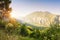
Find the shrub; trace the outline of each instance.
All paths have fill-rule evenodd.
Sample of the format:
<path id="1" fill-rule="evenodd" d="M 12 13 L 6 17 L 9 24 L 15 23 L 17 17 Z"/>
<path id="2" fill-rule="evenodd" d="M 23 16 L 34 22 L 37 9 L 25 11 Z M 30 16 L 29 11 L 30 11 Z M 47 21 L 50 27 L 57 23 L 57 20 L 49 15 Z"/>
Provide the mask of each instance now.
<path id="1" fill-rule="evenodd" d="M 25 24 L 23 24 L 20 29 L 20 34 L 23 36 L 28 36 L 28 32 Z"/>

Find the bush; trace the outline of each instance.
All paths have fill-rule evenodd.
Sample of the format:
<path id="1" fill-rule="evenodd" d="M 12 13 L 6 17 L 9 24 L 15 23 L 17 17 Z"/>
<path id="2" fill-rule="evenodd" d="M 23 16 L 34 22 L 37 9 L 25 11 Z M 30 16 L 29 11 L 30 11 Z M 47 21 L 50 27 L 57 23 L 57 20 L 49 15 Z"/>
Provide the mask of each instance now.
<path id="1" fill-rule="evenodd" d="M 25 24 L 23 24 L 20 29 L 20 34 L 23 36 L 28 36 L 28 32 Z"/>
<path id="2" fill-rule="evenodd" d="M 5 28 L 5 24 L 8 22 L 4 22 L 6 21 L 0 19 L 0 26 L 1 28 Z"/>

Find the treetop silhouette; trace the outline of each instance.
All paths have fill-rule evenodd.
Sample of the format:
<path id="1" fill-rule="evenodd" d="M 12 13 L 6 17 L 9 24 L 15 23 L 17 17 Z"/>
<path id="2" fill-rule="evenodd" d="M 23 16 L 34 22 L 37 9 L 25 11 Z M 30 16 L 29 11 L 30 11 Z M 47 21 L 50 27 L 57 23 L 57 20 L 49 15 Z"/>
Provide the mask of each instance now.
<path id="1" fill-rule="evenodd" d="M 10 17 L 10 13 L 12 9 L 9 7 L 9 6 L 11 2 L 11 0 L 0 0 L 0 19 L 5 19 Z"/>

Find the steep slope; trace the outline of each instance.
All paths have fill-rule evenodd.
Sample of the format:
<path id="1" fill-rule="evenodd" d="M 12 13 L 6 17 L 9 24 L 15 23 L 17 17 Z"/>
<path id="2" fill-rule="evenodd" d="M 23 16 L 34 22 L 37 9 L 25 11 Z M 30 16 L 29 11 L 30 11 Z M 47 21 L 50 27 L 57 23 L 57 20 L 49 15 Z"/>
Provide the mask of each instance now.
<path id="1" fill-rule="evenodd" d="M 38 11 L 36 12 L 34 12 L 30 14 L 23 18 L 23 22 L 24 21 L 27 23 L 32 24 L 38 26 L 49 26 L 50 24 L 50 23 L 54 22 L 56 15 L 46 11 L 47 12 L 43 12 L 39 11 L 41 12 Z"/>

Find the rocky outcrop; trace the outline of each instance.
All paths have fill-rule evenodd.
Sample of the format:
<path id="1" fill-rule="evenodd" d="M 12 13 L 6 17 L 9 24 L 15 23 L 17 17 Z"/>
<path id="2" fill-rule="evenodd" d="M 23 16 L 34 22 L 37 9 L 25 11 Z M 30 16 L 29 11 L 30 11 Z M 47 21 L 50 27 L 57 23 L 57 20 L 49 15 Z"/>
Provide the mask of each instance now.
<path id="1" fill-rule="evenodd" d="M 52 14 L 53 13 L 47 12 L 43 12 L 39 11 L 41 12 L 37 11 L 39 12 L 34 12 L 30 14 L 23 18 L 23 22 L 24 20 L 27 24 L 28 23 L 38 26 L 48 26 L 52 23 L 56 22 L 57 23 L 59 19 L 60 17 L 59 15 Z M 59 18 L 57 17 L 59 16 Z"/>

